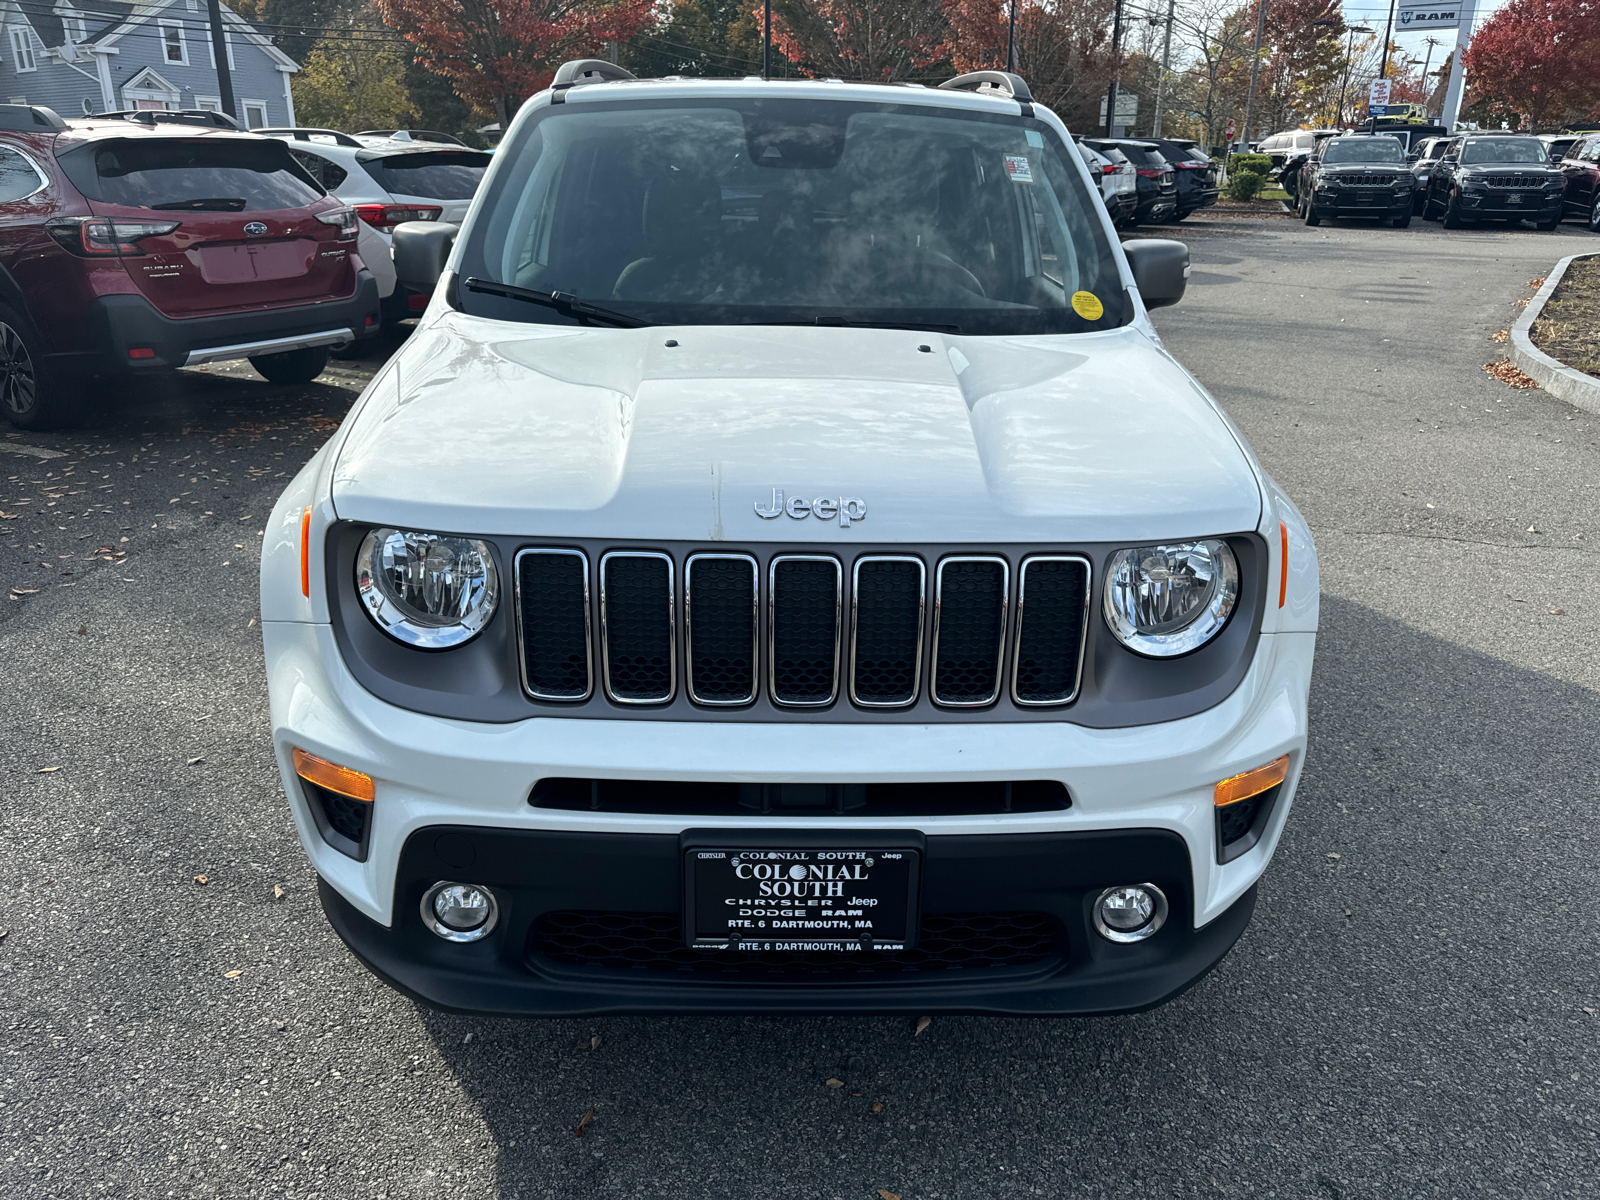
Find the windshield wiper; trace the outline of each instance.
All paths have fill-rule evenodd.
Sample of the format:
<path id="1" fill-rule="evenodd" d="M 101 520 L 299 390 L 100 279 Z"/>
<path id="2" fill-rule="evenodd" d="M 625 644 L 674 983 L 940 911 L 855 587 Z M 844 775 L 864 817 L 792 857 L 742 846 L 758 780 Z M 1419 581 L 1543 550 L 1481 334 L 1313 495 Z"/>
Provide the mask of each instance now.
<path id="1" fill-rule="evenodd" d="M 197 199 L 156 204 L 148 207 L 157 210 L 238 212 L 244 210 L 247 202 L 242 198 L 201 198 Z"/>
<path id="2" fill-rule="evenodd" d="M 571 294 L 555 291 L 547 292 L 470 277 L 462 285 L 469 290 L 537 304 L 554 309 L 563 315 L 582 321 L 598 321 L 621 327 L 647 327 L 650 323 L 630 315 L 589 303 Z"/>

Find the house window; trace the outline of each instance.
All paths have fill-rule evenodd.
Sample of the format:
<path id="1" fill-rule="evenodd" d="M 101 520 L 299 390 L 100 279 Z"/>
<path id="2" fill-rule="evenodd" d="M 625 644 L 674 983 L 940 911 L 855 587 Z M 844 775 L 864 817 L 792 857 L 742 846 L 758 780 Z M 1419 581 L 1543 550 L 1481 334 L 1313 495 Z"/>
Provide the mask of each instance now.
<path id="1" fill-rule="evenodd" d="M 226 48 L 228 65 L 230 69 L 236 69 L 234 58 L 234 52 L 233 39 L 225 29 L 223 35 Z M 205 39 L 209 54 L 211 67 L 215 69 L 216 65 L 215 44 L 208 31 Z"/>
<path id="2" fill-rule="evenodd" d="M 163 21 L 160 25 L 163 41 L 164 60 L 169 63 L 187 65 L 188 61 L 182 25 Z"/>
<path id="3" fill-rule="evenodd" d="M 37 69 L 30 32 L 26 29 L 11 29 L 10 40 L 15 72 L 20 73 L 31 72 Z"/>
<path id="4" fill-rule="evenodd" d="M 86 20 L 69 7 L 61 10 L 64 34 L 68 44 L 77 45 L 87 42 Z"/>
<path id="5" fill-rule="evenodd" d="M 268 126 L 267 109 L 265 102 L 245 99 L 241 101 L 244 114 L 246 127 L 252 129 Z"/>
<path id="6" fill-rule="evenodd" d="M 220 98 L 197 96 L 195 107 L 201 111 L 210 112 L 221 112 Z"/>

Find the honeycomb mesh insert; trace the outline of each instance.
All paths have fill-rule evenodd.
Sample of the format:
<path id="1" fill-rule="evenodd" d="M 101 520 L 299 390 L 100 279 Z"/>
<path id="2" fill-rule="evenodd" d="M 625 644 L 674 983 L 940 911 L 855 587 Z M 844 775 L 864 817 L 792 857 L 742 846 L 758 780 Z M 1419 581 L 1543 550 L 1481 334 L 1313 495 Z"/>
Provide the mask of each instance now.
<path id="1" fill-rule="evenodd" d="M 924 914 L 915 946 L 907 951 L 833 951 L 745 952 L 730 950 L 692 950 L 684 946 L 679 916 L 672 913 L 560 911 L 541 914 L 531 930 L 528 948 L 531 954 L 545 960 L 608 972 L 669 972 L 766 983 L 820 977 L 874 979 L 898 975 L 1034 966 L 1061 958 L 1062 942 L 1056 920 L 1044 913 Z"/>
<path id="2" fill-rule="evenodd" d="M 866 560 L 858 566 L 855 621 L 854 686 L 856 698 L 868 704 L 909 704 L 916 696 L 923 587 L 921 563 L 902 560 Z"/>
<path id="3" fill-rule="evenodd" d="M 968 560 L 943 563 L 941 567 L 937 658 L 933 691 L 936 701 L 955 704 L 982 704 L 996 699 L 1004 624 L 1005 568 L 1001 562 Z"/>
<path id="4" fill-rule="evenodd" d="M 638 701 L 664 701 L 672 695 L 672 628 L 670 563 L 653 555 L 609 555 L 603 562 L 603 594 L 608 686 L 616 699 Z"/>
<path id="5" fill-rule="evenodd" d="M 753 700 L 755 692 L 754 663 L 755 611 L 754 607 L 755 563 L 742 559 L 699 557 L 690 562 L 688 592 L 691 651 L 690 673 L 694 698 L 711 703 L 735 703 Z"/>
<path id="6" fill-rule="evenodd" d="M 588 664 L 585 560 L 574 554 L 531 552 L 518 557 L 520 607 L 526 679 L 529 691 L 543 698 L 582 700 L 590 691 Z"/>
<path id="7" fill-rule="evenodd" d="M 1247 836 L 1252 830 L 1258 813 L 1262 805 L 1277 789 L 1217 808 L 1218 834 L 1219 844 L 1224 847 L 1228 846 Z"/>
<path id="8" fill-rule="evenodd" d="M 1087 567 L 1082 562 L 1047 560 L 1024 563 L 1023 571 L 1015 686 L 1018 699 L 1038 703 L 1062 703 L 1072 698 L 1077 692 L 1080 654 L 1086 605 Z"/>
<path id="9" fill-rule="evenodd" d="M 776 562 L 773 583 L 773 692 L 780 703 L 819 704 L 828 702 L 834 694 L 838 629 L 839 565 L 832 560 L 794 559 Z"/>

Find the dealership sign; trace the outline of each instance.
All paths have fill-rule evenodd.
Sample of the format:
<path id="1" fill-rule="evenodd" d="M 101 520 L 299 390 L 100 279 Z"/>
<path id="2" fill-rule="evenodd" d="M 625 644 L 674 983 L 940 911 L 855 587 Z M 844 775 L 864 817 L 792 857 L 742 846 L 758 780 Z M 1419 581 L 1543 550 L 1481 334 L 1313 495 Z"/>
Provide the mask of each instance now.
<path id="1" fill-rule="evenodd" d="M 1457 6 L 1435 5 L 1402 4 L 1397 11 L 1397 30 L 1403 32 L 1458 27 L 1461 16 L 1461 8 Z"/>

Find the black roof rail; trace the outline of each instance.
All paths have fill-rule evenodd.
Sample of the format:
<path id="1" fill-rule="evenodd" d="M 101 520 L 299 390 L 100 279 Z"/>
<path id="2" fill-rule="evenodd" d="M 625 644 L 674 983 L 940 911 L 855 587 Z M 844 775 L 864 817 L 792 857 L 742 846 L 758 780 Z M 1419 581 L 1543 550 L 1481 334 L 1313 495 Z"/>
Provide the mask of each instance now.
<path id="1" fill-rule="evenodd" d="M 974 91 L 983 94 L 998 94 L 1025 104 L 1030 104 L 1034 101 L 1028 85 L 1019 75 L 1009 72 L 994 70 L 980 70 L 959 75 L 936 85 L 941 89 Z"/>
<path id="2" fill-rule="evenodd" d="M 2 104 L 0 108 L 0 129 L 11 131 L 52 131 L 66 129 L 66 123 L 55 111 L 47 107 L 16 104 Z"/>
<path id="3" fill-rule="evenodd" d="M 633 73 L 618 65 L 605 60 L 591 59 L 581 59 L 565 62 L 559 67 L 552 82 L 552 104 L 564 102 L 564 93 L 572 87 L 585 84 L 638 79 Z"/>
<path id="4" fill-rule="evenodd" d="M 113 110 L 101 113 L 85 115 L 88 120 L 120 119 L 147 125 L 164 124 L 179 124 L 237 130 L 242 128 L 235 119 L 222 112 L 198 109 L 181 110 Z"/>
<path id="5" fill-rule="evenodd" d="M 263 127 L 250 131 L 259 134 L 269 136 L 289 136 L 298 141 L 311 141 L 313 137 L 325 137 L 331 139 L 336 145 L 353 148 L 362 148 L 363 144 L 349 135 L 339 131 L 316 127 Z"/>

